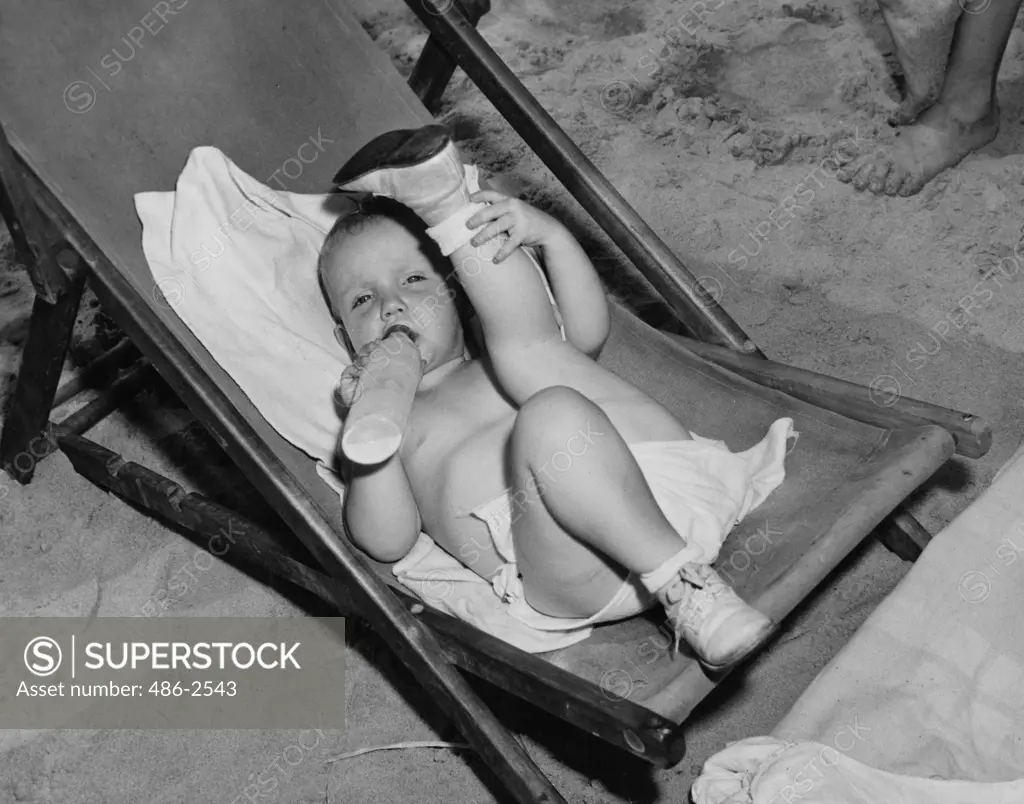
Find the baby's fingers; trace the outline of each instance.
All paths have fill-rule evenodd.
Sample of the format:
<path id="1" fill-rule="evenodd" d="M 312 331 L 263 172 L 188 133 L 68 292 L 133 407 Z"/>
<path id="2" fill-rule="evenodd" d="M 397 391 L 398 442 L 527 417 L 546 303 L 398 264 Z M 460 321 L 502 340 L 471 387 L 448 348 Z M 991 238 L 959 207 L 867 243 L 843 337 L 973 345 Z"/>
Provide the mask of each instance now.
<path id="1" fill-rule="evenodd" d="M 509 211 L 508 199 L 501 197 L 498 203 L 493 203 L 489 206 L 477 212 L 467 220 L 466 225 L 468 229 L 475 229 L 487 222 L 495 219 L 505 214 Z"/>
<path id="2" fill-rule="evenodd" d="M 472 238 L 470 242 L 473 246 L 478 247 L 492 239 L 501 233 L 509 230 L 514 224 L 514 219 L 509 215 L 503 215 L 502 217 L 485 227 Z"/>
<path id="3" fill-rule="evenodd" d="M 335 400 L 345 407 L 352 407 L 361 396 L 363 389 L 361 379 L 362 372 L 353 366 L 348 366 L 334 385 L 333 394 Z"/>
<path id="4" fill-rule="evenodd" d="M 491 261 L 495 263 L 500 262 L 509 256 L 521 245 L 522 237 L 515 235 L 510 235 Z"/>

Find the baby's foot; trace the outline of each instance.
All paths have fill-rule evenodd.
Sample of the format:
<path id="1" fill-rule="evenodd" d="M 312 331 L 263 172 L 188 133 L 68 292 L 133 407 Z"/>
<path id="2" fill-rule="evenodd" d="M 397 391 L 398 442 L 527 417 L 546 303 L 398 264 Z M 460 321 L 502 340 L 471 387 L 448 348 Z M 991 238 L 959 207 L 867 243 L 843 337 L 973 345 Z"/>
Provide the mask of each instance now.
<path id="1" fill-rule="evenodd" d="M 696 653 L 701 662 L 711 670 L 721 670 L 740 661 L 763 643 L 775 628 L 770 619 L 747 604 L 707 565 L 687 564 L 655 595 L 666 609 L 668 619 L 676 634 L 676 647 L 681 637 Z"/>
<path id="2" fill-rule="evenodd" d="M 994 102 L 989 103 L 983 114 L 964 114 L 965 110 L 956 104 L 941 101 L 925 112 L 917 123 L 903 131 L 898 141 L 887 151 L 855 160 L 839 170 L 837 176 L 840 181 L 853 184 L 858 190 L 870 189 L 875 194 L 910 196 L 919 192 L 928 182 L 942 171 L 955 165 L 972 152 L 991 142 L 997 135 L 999 127 L 998 108 Z"/>
<path id="3" fill-rule="evenodd" d="M 431 227 L 436 226 L 470 203 L 464 168 L 458 151 L 448 132 L 441 125 L 431 124 L 418 129 L 395 130 L 376 137 L 347 161 L 334 178 L 334 183 L 346 190 L 363 191 L 388 196 L 411 208 Z"/>

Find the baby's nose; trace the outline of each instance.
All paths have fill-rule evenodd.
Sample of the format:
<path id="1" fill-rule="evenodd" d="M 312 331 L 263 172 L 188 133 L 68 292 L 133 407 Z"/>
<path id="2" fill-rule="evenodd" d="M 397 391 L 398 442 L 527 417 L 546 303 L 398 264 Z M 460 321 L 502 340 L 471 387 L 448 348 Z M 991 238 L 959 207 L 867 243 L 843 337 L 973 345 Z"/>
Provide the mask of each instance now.
<path id="1" fill-rule="evenodd" d="M 384 305 L 382 307 L 382 312 L 385 317 L 400 314 L 405 312 L 405 306 L 401 300 L 396 298 L 392 298 L 385 301 Z"/>

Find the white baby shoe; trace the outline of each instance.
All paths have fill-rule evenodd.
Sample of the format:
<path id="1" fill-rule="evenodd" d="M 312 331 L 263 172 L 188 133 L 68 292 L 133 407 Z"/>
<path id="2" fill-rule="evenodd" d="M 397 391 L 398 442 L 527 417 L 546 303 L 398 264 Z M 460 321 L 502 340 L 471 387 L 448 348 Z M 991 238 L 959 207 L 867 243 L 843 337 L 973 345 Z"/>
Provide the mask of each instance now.
<path id="1" fill-rule="evenodd" d="M 685 564 L 655 595 L 665 608 L 668 620 L 676 634 L 676 649 L 681 638 L 694 650 L 699 660 L 710 670 L 720 671 L 740 661 L 762 645 L 774 630 L 775 625 L 769 618 L 746 603 L 721 578 L 709 565 Z"/>

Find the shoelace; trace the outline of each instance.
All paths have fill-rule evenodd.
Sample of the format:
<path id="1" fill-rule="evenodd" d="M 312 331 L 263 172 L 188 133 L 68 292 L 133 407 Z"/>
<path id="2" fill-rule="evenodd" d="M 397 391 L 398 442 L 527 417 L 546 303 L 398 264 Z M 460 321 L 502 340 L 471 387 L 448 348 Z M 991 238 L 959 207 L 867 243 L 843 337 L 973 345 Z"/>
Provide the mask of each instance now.
<path id="1" fill-rule="evenodd" d="M 670 591 L 669 596 L 673 605 L 669 612 L 669 617 L 673 627 L 674 638 L 673 649 L 673 656 L 678 653 L 678 647 L 683 634 L 686 630 L 685 620 L 695 616 L 701 621 L 706 615 L 706 602 L 698 598 L 698 590 L 703 589 L 703 583 L 699 586 L 687 577 L 686 572 L 680 572 L 678 579 Z M 688 609 L 689 618 L 684 616 L 684 609 Z"/>
<path id="2" fill-rule="evenodd" d="M 686 581 L 698 588 L 703 588 L 711 576 L 711 568 L 705 565 L 687 564 L 680 569 L 679 575 Z"/>
<path id="3" fill-rule="evenodd" d="M 706 619 L 712 602 L 723 594 L 725 587 L 723 582 L 715 576 L 710 567 L 705 565 L 687 564 L 681 568 L 677 578 L 695 588 L 687 590 L 684 586 L 680 591 L 678 598 L 671 594 L 676 588 L 671 589 L 668 596 L 673 604 L 670 615 L 674 632 L 673 655 L 677 654 L 682 632 L 686 628 L 678 623 L 684 606 L 689 607 L 699 622 Z M 699 594 L 697 590 L 705 591 L 705 595 Z"/>

